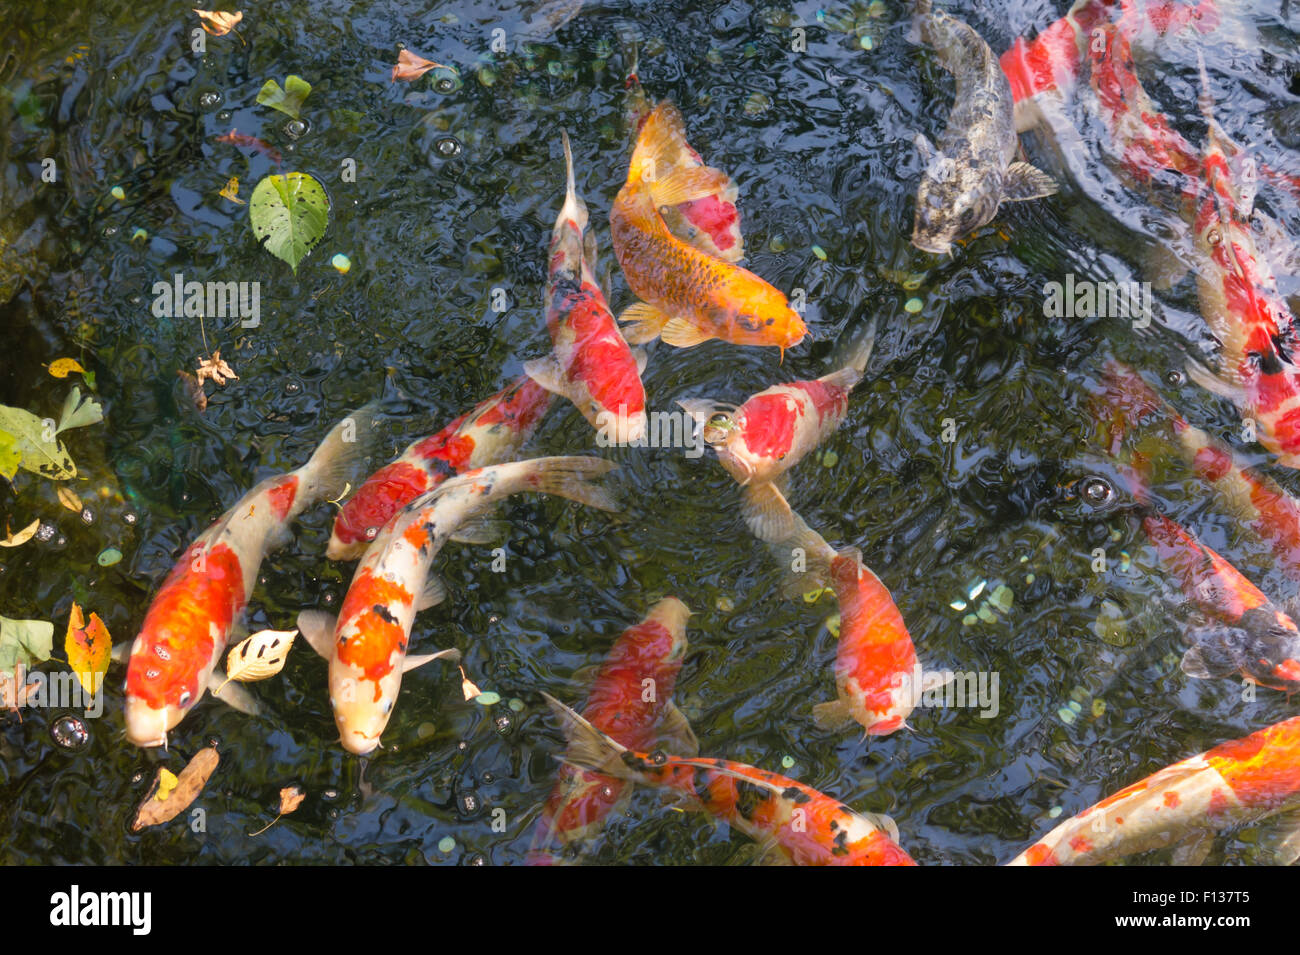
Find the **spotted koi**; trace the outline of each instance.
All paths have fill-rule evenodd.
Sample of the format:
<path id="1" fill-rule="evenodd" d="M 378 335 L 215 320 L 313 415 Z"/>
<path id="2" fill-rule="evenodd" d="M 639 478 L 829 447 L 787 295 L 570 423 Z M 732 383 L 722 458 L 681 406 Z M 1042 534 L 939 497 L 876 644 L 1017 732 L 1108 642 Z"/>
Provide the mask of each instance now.
<path id="1" fill-rule="evenodd" d="M 590 457 L 546 457 L 470 470 L 417 497 L 392 518 L 364 553 L 336 619 L 319 611 L 303 611 L 298 618 L 299 628 L 316 651 L 329 662 L 330 698 L 343 747 L 362 756 L 374 751 L 390 718 L 404 673 L 437 658 L 458 658 L 458 651 L 447 650 L 421 657 L 406 656 L 415 614 L 446 599 L 441 581 L 430 573 L 433 560 L 459 528 L 511 494 L 532 491 L 564 497 L 604 510 L 618 509 L 606 488 L 586 482 L 613 469 L 613 463 Z"/>
<path id="2" fill-rule="evenodd" d="M 543 388 L 568 398 L 608 443 L 620 445 L 642 441 L 646 434 L 645 394 L 638 360 L 621 334 L 592 272 L 593 262 L 584 250 L 584 234 L 589 219 L 585 205 L 576 193 L 572 156 L 567 132 L 562 132 L 567 178 L 566 197 L 552 232 L 546 299 L 546 319 L 554 347 L 551 356 L 525 363 L 525 372 Z M 594 256 L 594 240 L 588 246 Z"/>
<path id="3" fill-rule="evenodd" d="M 346 476 L 373 443 L 375 409 L 369 405 L 337 423 L 304 467 L 260 482 L 188 547 L 151 602 L 128 659 L 125 711 L 127 738 L 138 747 L 166 745 L 168 732 L 178 724 L 202 696 L 213 677 L 218 661 L 248 604 L 265 554 L 287 541 L 289 524 L 309 506 L 342 493 Z M 219 696 L 245 710 L 255 705 L 229 685 Z"/>
<path id="4" fill-rule="evenodd" d="M 530 438 L 553 401 L 550 393 L 524 376 L 505 389 L 487 399 L 434 434 L 412 443 L 399 457 L 370 476 L 344 504 L 335 519 L 326 557 L 333 560 L 353 560 L 361 555 L 393 515 L 412 500 L 451 477 L 471 469 L 506 462 L 516 457 L 522 445 Z"/>
<path id="5" fill-rule="evenodd" d="M 1061 824 L 1010 862 L 1014 865 L 1092 865 L 1178 844 L 1175 862 L 1192 863 L 1201 861 L 1211 848 L 1213 834 L 1300 808 L 1300 716 L 1278 723 L 1165 768 L 1121 790 Z M 1281 848 L 1281 864 L 1289 864 L 1300 856 L 1300 832 L 1294 831 Z"/>
<path id="6" fill-rule="evenodd" d="M 570 745 L 564 760 L 581 768 L 613 775 L 631 782 L 668 789 L 682 796 L 687 807 L 710 814 L 745 834 L 773 853 L 778 861 L 799 865 L 916 865 L 897 843 L 897 829 L 889 818 L 860 813 L 803 783 L 746 764 L 720 759 L 671 756 L 662 751 L 640 752 L 624 747 L 553 697 L 543 694 L 563 724 Z"/>
<path id="7" fill-rule="evenodd" d="M 657 603 L 642 622 L 624 632 L 615 643 L 594 678 L 583 717 L 623 745 L 638 750 L 654 748 L 666 736 L 681 754 L 698 755 L 698 745 L 688 724 L 670 700 L 687 647 L 686 624 L 690 611 L 679 599 L 669 597 Z M 565 847 L 593 837 L 603 825 L 605 818 L 624 802 L 631 785 L 617 777 L 582 769 L 567 763 L 561 766 L 556 783 L 539 817 L 528 859 L 531 865 L 553 862 L 552 847 Z"/>

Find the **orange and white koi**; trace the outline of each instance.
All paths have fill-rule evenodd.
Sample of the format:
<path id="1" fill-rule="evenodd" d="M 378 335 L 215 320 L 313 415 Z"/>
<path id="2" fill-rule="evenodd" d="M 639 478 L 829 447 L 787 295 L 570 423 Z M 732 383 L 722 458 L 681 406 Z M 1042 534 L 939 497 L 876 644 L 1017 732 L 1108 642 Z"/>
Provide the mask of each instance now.
<path id="1" fill-rule="evenodd" d="M 645 439 L 647 425 L 644 388 L 640 376 L 640 363 L 621 334 L 592 271 L 593 265 L 584 249 L 584 234 L 588 221 L 587 209 L 576 193 L 572 156 L 567 132 L 562 132 L 566 169 L 566 196 L 552 232 L 546 298 L 546 320 L 553 344 L 552 355 L 525 363 L 525 372 L 541 386 L 570 400 L 608 444 L 624 445 Z M 590 254 L 594 256 L 594 241 L 589 242 Z"/>
<path id="2" fill-rule="evenodd" d="M 662 102 L 646 117 L 631 158 L 627 180 L 617 195 L 610 214 L 611 241 L 630 288 L 641 300 L 620 315 L 627 340 L 634 345 L 661 337 L 670 345 L 687 348 L 713 338 L 741 345 L 774 346 L 784 350 L 800 343 L 808 331 L 801 317 L 792 309 L 784 295 L 755 274 L 728 261 L 711 256 L 671 233 L 658 209 L 726 192 L 730 179 L 712 167 L 682 164 L 680 158 L 686 150 L 684 126 L 680 113 L 670 102 Z"/>
<path id="3" fill-rule="evenodd" d="M 623 745 L 635 750 L 653 749 L 666 736 L 680 755 L 698 755 L 698 744 L 687 722 L 670 700 L 687 649 L 686 624 L 690 611 L 683 602 L 670 596 L 658 602 L 643 621 L 625 631 L 614 644 L 594 678 L 583 717 Z M 528 859 L 531 864 L 550 864 L 552 846 L 564 847 L 592 837 L 624 800 L 630 784 L 614 776 L 582 769 L 566 763 L 559 770 L 557 781 L 540 814 Z"/>
<path id="4" fill-rule="evenodd" d="M 289 524 L 309 506 L 342 493 L 346 476 L 374 440 L 374 410 L 369 405 L 337 423 L 303 468 L 262 481 L 192 543 L 167 577 L 149 607 L 128 659 L 125 711 L 127 739 L 141 747 L 166 745 L 167 735 L 202 697 L 211 680 L 214 690 L 221 681 L 213 679 L 215 668 L 250 599 L 264 555 L 287 541 Z M 256 708 L 250 696 L 228 684 L 219 697 L 244 710 Z"/>
<path id="5" fill-rule="evenodd" d="M 1216 832 L 1300 809 L 1300 716 L 1278 723 L 1165 768 L 1121 790 L 1061 824 L 1010 862 L 1014 865 L 1092 865 L 1178 844 L 1175 862 L 1194 863 L 1204 860 Z M 1280 848 L 1279 863 L 1290 864 L 1300 857 L 1300 831 L 1294 830 Z"/>
<path id="6" fill-rule="evenodd" d="M 393 515 L 411 501 L 455 474 L 513 459 L 537 427 L 552 402 L 551 394 L 525 376 L 487 399 L 434 434 L 412 443 L 399 457 L 370 476 L 343 505 L 335 519 L 326 557 L 333 560 L 353 560 L 361 555 Z"/>
<path id="7" fill-rule="evenodd" d="M 735 263 L 745 257 L 739 211 L 736 205 L 738 190 L 729 180 L 719 192 L 688 201 L 675 206 L 662 206 L 659 211 L 668 229 L 679 238 L 709 255 Z M 625 120 L 634 147 L 652 107 L 637 74 L 637 57 L 635 43 L 626 51 L 630 64 L 626 83 Z M 683 138 L 680 152 L 669 160 L 671 167 L 687 169 L 706 166 L 702 158 Z"/>
<path id="8" fill-rule="evenodd" d="M 720 462 L 742 487 L 742 514 L 754 535 L 769 544 L 789 540 L 796 530 L 795 517 L 783 493 L 786 473 L 834 432 L 847 416 L 849 395 L 862 377 L 874 342 L 874 322 L 851 351 L 844 367 L 820 378 L 773 386 L 748 398 L 740 407 L 730 411 L 709 399 L 690 399 L 677 402 L 702 428 L 702 439 L 716 451 Z"/>
<path id="9" fill-rule="evenodd" d="M 418 497 L 392 518 L 363 555 L 336 619 L 320 611 L 302 611 L 297 625 L 314 649 L 330 662 L 330 696 L 343 747 L 362 756 L 376 749 L 391 715 L 404 672 L 435 659 L 459 656 L 458 651 L 447 650 L 421 657 L 407 657 L 410 634 L 416 614 L 446 598 L 441 581 L 430 573 L 433 560 L 459 527 L 511 494 L 532 491 L 560 496 L 608 511 L 618 508 L 606 489 L 586 481 L 614 469 L 613 463 L 590 457 L 545 457 L 471 470 Z"/>
<path id="10" fill-rule="evenodd" d="M 736 828 L 774 853 L 778 861 L 799 865 L 916 865 L 897 843 L 897 827 L 886 817 L 863 814 L 798 781 L 746 764 L 720 759 L 670 756 L 662 751 L 640 752 L 624 747 L 553 697 L 543 694 L 564 725 L 570 748 L 563 760 L 583 768 L 612 775 L 631 782 L 668 789 L 683 796 L 689 808 L 706 812 Z"/>

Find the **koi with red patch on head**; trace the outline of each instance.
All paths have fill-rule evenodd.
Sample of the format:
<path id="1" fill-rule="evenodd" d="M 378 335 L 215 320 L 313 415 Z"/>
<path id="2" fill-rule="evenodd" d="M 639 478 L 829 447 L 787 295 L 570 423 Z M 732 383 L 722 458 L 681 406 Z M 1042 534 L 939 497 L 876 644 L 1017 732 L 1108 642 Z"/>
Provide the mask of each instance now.
<path id="1" fill-rule="evenodd" d="M 263 481 L 196 539 L 169 574 L 150 605 L 129 657 L 125 703 L 127 738 L 138 746 L 165 745 L 168 731 L 180 722 L 209 686 L 220 657 L 251 596 L 264 555 L 287 539 L 289 523 L 310 505 L 341 493 L 355 461 L 365 454 L 374 441 L 374 408 L 366 407 L 339 422 L 303 468 Z M 244 710 L 256 709 L 252 697 L 228 686 L 221 697 Z"/>
<path id="2" fill-rule="evenodd" d="M 370 476 L 344 504 L 335 519 L 326 557 L 333 560 L 349 560 L 358 558 L 390 518 L 416 497 L 440 484 L 449 477 L 476 468 L 507 461 L 515 457 L 541 421 L 552 400 L 551 394 L 527 377 L 522 377 L 505 389 L 487 399 L 434 434 L 412 443 L 401 456 Z"/>
<path id="3" fill-rule="evenodd" d="M 451 649 L 420 657 L 408 657 L 410 633 L 417 613 L 442 601 L 446 595 L 440 581 L 431 575 L 432 563 L 444 545 L 468 522 L 510 495 L 528 490 L 559 496 L 605 510 L 618 509 L 605 488 L 588 481 L 613 469 L 613 463 L 589 457 L 549 457 L 470 470 L 421 495 L 392 517 L 364 554 L 336 619 L 320 611 L 302 611 L 297 622 L 308 643 L 330 663 L 330 698 L 343 747 L 361 756 L 377 748 L 398 696 L 403 673 L 438 658 L 458 659 L 459 651 Z"/>
<path id="4" fill-rule="evenodd" d="M 546 318 L 553 345 L 551 356 L 525 363 L 525 371 L 541 386 L 570 400 L 608 444 L 621 445 L 644 440 L 647 426 L 644 391 L 637 359 L 622 336 L 596 281 L 584 247 L 584 234 L 588 220 L 586 207 L 577 196 L 568 133 L 562 133 L 567 175 L 566 198 L 553 228 L 546 296 Z"/>
<path id="5" fill-rule="evenodd" d="M 627 630 L 618 638 L 596 675 L 583 716 L 622 745 L 638 750 L 652 749 L 666 736 L 681 754 L 695 755 L 699 748 L 684 719 L 670 701 L 687 646 L 686 623 L 690 612 L 680 600 L 670 597 L 659 602 L 641 623 Z M 550 851 L 592 837 L 603 825 L 605 819 L 622 802 L 630 784 L 616 777 L 564 764 L 540 816 L 529 855 L 531 865 L 550 862 Z"/>
<path id="6" fill-rule="evenodd" d="M 589 770 L 611 774 L 627 781 L 669 789 L 683 795 L 691 808 L 709 813 L 759 842 L 771 844 L 783 861 L 798 865 L 916 865 L 897 843 L 897 830 L 889 818 L 862 814 L 800 782 L 749 765 L 726 760 L 672 756 L 662 751 L 638 752 L 621 745 L 571 709 L 543 694 L 562 722 L 570 745 L 564 761 Z"/>
<path id="7" fill-rule="evenodd" d="M 1180 844 L 1191 858 L 1208 851 L 1212 834 L 1300 807 L 1300 717 L 1294 717 L 1172 765 L 1120 791 L 1057 826 L 1009 864 L 1014 865 L 1068 864 L 1089 866 L 1154 849 Z M 1279 862 L 1289 865 L 1300 853 L 1300 846 L 1291 844 Z"/>

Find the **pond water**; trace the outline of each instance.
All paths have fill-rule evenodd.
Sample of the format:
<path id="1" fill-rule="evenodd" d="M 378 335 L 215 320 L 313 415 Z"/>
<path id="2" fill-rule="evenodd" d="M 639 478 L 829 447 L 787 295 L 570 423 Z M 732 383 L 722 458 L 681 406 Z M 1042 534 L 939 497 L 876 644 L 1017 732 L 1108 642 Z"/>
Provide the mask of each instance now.
<path id="1" fill-rule="evenodd" d="M 439 565 L 452 598 L 417 618 L 412 652 L 459 646 L 467 673 L 500 704 L 464 703 L 456 669 L 435 663 L 408 674 L 381 752 L 362 760 L 338 746 L 321 659 L 299 644 L 281 675 L 250 687 L 268 713 L 253 720 L 207 697 L 172 734 L 169 751 L 136 749 L 123 739 L 123 667 L 110 669 L 104 711 L 81 749 L 56 746 L 50 729 L 67 710 L 28 709 L 0 720 L 0 860 L 9 863 L 521 863 L 564 742 L 540 692 L 577 704 L 613 639 L 667 593 L 696 610 L 676 697 L 706 753 L 787 773 L 860 809 L 892 815 L 908 852 L 922 865 L 1006 862 L 1059 821 L 1155 769 L 1293 714 L 1280 692 L 1243 703 L 1240 680 L 1193 681 L 1177 667 L 1191 613 L 1175 585 L 1159 573 L 1125 494 L 1082 495 L 1087 478 L 1119 482 L 1096 446 L 1089 401 L 1107 356 L 1133 363 L 1198 425 L 1234 444 L 1292 491 L 1300 481 L 1241 438 L 1237 411 L 1179 375 L 1209 340 L 1190 281 L 1158 294 L 1150 329 L 1119 319 L 1045 316 L 1043 286 L 1066 275 L 1130 281 L 1143 270 L 1141 198 L 1115 190 L 1093 195 L 1067 180 L 1060 196 L 1013 206 L 948 258 L 909 245 L 913 200 L 922 165 L 912 138 L 942 130 L 954 87 L 931 53 L 909 42 L 903 4 L 590 3 L 551 35 L 521 39 L 522 16 L 511 3 L 289 2 L 248 10 L 237 31 L 192 52 L 189 12 L 111 0 L 82 5 L 54 0 L 10 9 L 0 27 L 0 95 L 9 125 L 0 145 L 0 403 L 54 416 L 71 385 L 43 367 L 66 356 L 92 370 L 105 421 L 65 434 L 86 515 L 61 507 L 54 484 L 26 471 L 0 489 L 0 512 L 14 530 L 37 518 L 48 526 L 26 545 L 0 553 L 0 613 L 55 622 L 57 656 L 73 600 L 100 614 L 117 641 L 135 636 L 151 597 L 186 544 L 257 481 L 303 463 L 335 419 L 380 397 L 390 425 L 383 461 L 501 387 L 550 346 L 542 311 L 547 241 L 564 192 L 560 129 L 568 128 L 604 271 L 611 262 L 607 214 L 626 173 L 622 37 L 636 36 L 646 90 L 681 107 L 693 147 L 738 183 L 749 267 L 783 290 L 805 289 L 811 341 L 785 354 L 712 342 L 687 351 L 654 344 L 644 380 L 652 409 L 691 395 L 736 402 L 776 381 L 823 375 L 838 340 L 878 318 L 877 347 L 842 428 L 793 472 L 790 503 L 835 546 L 854 545 L 891 590 L 926 666 L 999 674 L 999 712 L 918 708 L 909 731 L 867 740 L 817 729 L 810 704 L 833 698 L 834 599 L 783 601 L 780 570 L 739 519 L 739 490 L 711 453 L 695 460 L 674 449 L 603 449 L 573 406 L 557 402 L 529 446 L 529 454 L 596 453 L 616 458 L 624 512 L 612 517 L 532 495 L 510 499 L 507 571 L 493 574 L 485 548 L 449 546 Z M 1217 39 L 1211 60 L 1224 126 L 1281 168 L 1300 136 L 1294 21 L 1261 1 L 1246 44 Z M 235 176 L 245 199 L 275 159 L 216 140 L 233 129 L 259 138 L 324 184 L 333 206 L 326 235 L 295 272 L 257 245 L 244 207 L 217 194 Z M 755 852 L 744 837 L 643 789 L 588 847 L 589 862 L 638 864 L 741 863 Z M 293 542 L 264 561 L 248 627 L 289 629 L 300 609 L 338 606 L 353 568 L 324 560 L 333 508 L 321 505 L 297 522 Z M 203 832 L 181 822 L 134 834 L 129 821 L 158 764 L 176 771 L 211 738 L 222 762 L 201 798 Z M 1282 602 L 1296 591 L 1194 484 L 1159 487 L 1165 508 Z M 152 286 L 174 277 L 260 283 L 260 322 L 156 317 Z M 1203 141 L 1194 47 L 1173 45 L 1143 80 L 1191 142 Z M 950 4 L 1000 52 L 1065 12 L 1060 1 Z M 198 413 L 177 375 L 217 348 L 238 374 Z M 301 127 L 254 100 L 267 78 L 309 80 Z M 402 45 L 456 69 L 394 84 L 388 75 Z M 1211 862 L 1256 861 L 1256 829 L 1217 838 Z M 256 838 L 291 783 L 307 791 L 302 807 Z M 1026 137 L 1032 159 L 1053 169 L 1046 145 Z M 613 310 L 632 301 L 615 266 Z M 1295 223 L 1295 203 L 1273 197 L 1275 216 Z M 807 51 L 792 51 L 792 26 L 807 28 Z M 45 158 L 56 161 L 57 182 L 41 182 Z M 1104 573 L 1092 569 L 1097 546 L 1111 557 Z"/>

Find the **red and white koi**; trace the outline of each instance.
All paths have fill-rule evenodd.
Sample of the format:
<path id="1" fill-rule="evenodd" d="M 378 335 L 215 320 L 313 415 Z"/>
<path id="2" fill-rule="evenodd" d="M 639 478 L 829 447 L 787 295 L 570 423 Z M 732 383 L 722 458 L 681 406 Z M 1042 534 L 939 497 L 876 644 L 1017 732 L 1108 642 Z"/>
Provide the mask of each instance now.
<path id="1" fill-rule="evenodd" d="M 537 427 L 553 400 L 550 393 L 524 376 L 432 435 L 412 443 L 399 457 L 370 476 L 344 504 L 335 519 L 326 557 L 333 560 L 349 560 L 358 558 L 394 514 L 411 501 L 455 474 L 513 459 Z"/>
<path id="2" fill-rule="evenodd" d="M 215 668 L 251 597 L 264 555 L 287 541 L 289 524 L 309 506 L 341 494 L 348 473 L 374 442 L 374 409 L 368 406 L 337 423 L 303 468 L 262 481 L 192 543 L 165 580 L 150 605 L 130 653 L 127 672 L 125 712 L 127 739 L 141 747 L 166 745 L 167 735 L 200 699 L 211 681 L 214 689 L 222 681 L 213 679 Z M 251 698 L 230 684 L 218 696 L 244 710 L 256 707 Z"/>
<path id="3" fill-rule="evenodd" d="M 742 487 L 742 514 L 754 535 L 767 543 L 787 542 L 797 531 L 796 519 L 783 493 L 786 473 L 834 432 L 847 416 L 849 394 L 862 377 L 874 342 L 874 323 L 851 353 L 846 366 L 821 378 L 774 386 L 750 397 L 739 408 L 729 410 L 710 399 L 690 399 L 677 402 L 702 428 L 702 439 L 716 450 L 720 462 Z"/>
<path id="4" fill-rule="evenodd" d="M 309 642 L 330 664 L 330 696 L 343 747 L 362 756 L 375 749 L 388 722 L 405 672 L 438 658 L 459 656 L 458 651 L 447 650 L 421 657 L 406 656 L 415 614 L 442 601 L 446 595 L 440 580 L 430 574 L 432 562 L 457 529 L 509 495 L 529 490 L 563 497 L 605 510 L 618 509 L 606 488 L 586 482 L 613 469 L 613 463 L 590 457 L 545 457 L 471 470 L 418 497 L 392 518 L 363 555 L 336 619 L 315 610 L 300 613 L 297 625 Z"/>
<path id="5" fill-rule="evenodd" d="M 546 318 L 553 344 L 552 355 L 525 363 L 525 372 L 542 387 L 569 399 L 608 444 L 621 445 L 643 441 L 647 428 L 644 387 L 640 378 L 640 363 L 621 334 L 593 273 L 594 240 L 584 250 L 584 235 L 588 222 L 587 208 L 576 193 L 572 156 L 567 132 L 562 132 L 566 169 L 566 196 L 552 233 L 546 297 Z"/>
<path id="6" fill-rule="evenodd" d="M 624 746 L 637 750 L 653 749 L 666 736 L 680 755 L 698 755 L 698 744 L 686 720 L 670 701 L 687 648 L 686 623 L 691 611 L 679 600 L 670 596 L 658 602 L 642 622 L 624 632 L 614 644 L 594 678 L 583 717 Z M 529 864 L 550 864 L 552 846 L 564 847 L 592 837 L 604 825 L 604 820 L 624 802 L 631 786 L 617 777 L 579 768 L 565 762 L 538 821 L 529 855 Z"/>
<path id="7" fill-rule="evenodd" d="M 670 756 L 661 750 L 647 753 L 624 747 L 553 697 L 543 694 L 563 723 L 570 747 L 563 760 L 583 768 L 612 775 L 631 782 L 668 789 L 682 796 L 690 808 L 706 812 L 736 828 L 775 854 L 776 860 L 797 865 L 916 865 L 897 843 L 897 827 L 886 817 L 863 814 L 798 781 L 750 765 L 721 759 Z"/>
<path id="8" fill-rule="evenodd" d="M 1278 723 L 1165 768 L 1125 788 L 1061 824 L 1009 863 L 1013 865 L 1093 865 L 1177 844 L 1176 862 L 1195 863 L 1204 860 L 1215 833 L 1300 808 L 1300 716 Z M 1290 865 L 1300 854 L 1300 830 L 1294 830 L 1281 847 L 1279 862 Z"/>

